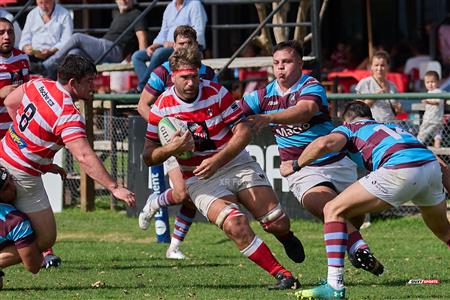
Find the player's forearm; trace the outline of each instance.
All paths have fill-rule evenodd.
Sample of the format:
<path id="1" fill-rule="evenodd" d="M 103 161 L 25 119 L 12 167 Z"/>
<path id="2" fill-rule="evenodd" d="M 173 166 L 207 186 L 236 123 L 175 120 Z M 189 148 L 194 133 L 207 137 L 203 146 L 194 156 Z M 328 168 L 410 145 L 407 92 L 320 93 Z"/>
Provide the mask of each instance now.
<path id="1" fill-rule="evenodd" d="M 279 124 L 283 124 L 288 125 L 292 124 L 305 123 L 309 121 L 313 117 L 316 112 L 305 108 L 299 105 L 291 107 L 283 111 L 267 115 L 266 116 L 270 119 L 270 123 Z"/>
<path id="2" fill-rule="evenodd" d="M 163 163 L 170 157 L 175 155 L 178 154 L 171 143 L 167 144 L 163 146 L 159 146 L 151 145 L 151 142 L 146 141 L 146 143 L 144 146 L 143 159 L 146 165 L 149 166 L 159 165 Z"/>
<path id="3" fill-rule="evenodd" d="M 102 163 L 97 156 L 94 151 L 86 151 L 75 157 L 79 162 L 81 168 L 85 171 L 87 175 L 100 184 L 106 188 L 111 192 L 117 185 L 116 181 L 112 178 L 105 168 Z"/>
<path id="4" fill-rule="evenodd" d="M 143 118 L 148 122 L 149 115 L 150 111 L 150 107 L 147 103 L 143 101 L 139 101 L 137 108 L 138 112 L 141 116 Z"/>
<path id="5" fill-rule="evenodd" d="M 304 167 L 310 164 L 314 161 L 326 154 L 330 153 L 335 151 L 330 143 L 326 143 L 328 142 L 323 138 L 318 138 L 307 146 L 300 156 L 298 160 L 298 163 L 300 167 Z"/>

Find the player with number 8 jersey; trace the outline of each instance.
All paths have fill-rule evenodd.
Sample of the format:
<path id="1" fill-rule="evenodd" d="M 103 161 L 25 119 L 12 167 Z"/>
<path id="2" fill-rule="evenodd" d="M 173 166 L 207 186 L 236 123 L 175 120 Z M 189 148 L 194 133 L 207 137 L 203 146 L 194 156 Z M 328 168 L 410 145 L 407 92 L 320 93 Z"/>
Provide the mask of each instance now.
<path id="1" fill-rule="evenodd" d="M 52 164 L 52 160 L 57 151 L 63 147 L 65 143 L 81 137 L 86 137 L 84 119 L 80 114 L 73 101 L 69 93 L 64 89 L 60 83 L 47 79 L 37 79 L 28 82 L 22 86 L 24 95 L 17 111 L 16 117 L 7 134 L 0 144 L 0 157 L 15 167 L 28 173 L 35 176 L 48 171 Z"/>
<path id="2" fill-rule="evenodd" d="M 122 187 L 110 176 L 89 144 L 86 137 L 84 120 L 73 102 L 80 100 L 91 101 L 94 88 L 94 80 L 96 72 L 95 65 L 86 58 L 70 54 L 58 68 L 58 82 L 47 79 L 38 79 L 30 81 L 17 88 L 6 97 L 4 104 L 14 122 L 0 143 L 0 165 L 6 168 L 14 176 L 17 186 L 17 197 L 14 205 L 21 211 L 27 214 L 36 233 L 38 247 L 41 251 L 50 248 L 56 241 L 56 226 L 53 213 L 41 176 L 45 173 L 52 173 L 59 174 L 63 179 L 67 176 L 64 169 L 53 163 L 53 158 L 58 150 L 65 146 L 79 163 L 81 168 L 93 179 L 110 191 L 117 198 L 132 206 L 135 202 L 133 193 Z"/>

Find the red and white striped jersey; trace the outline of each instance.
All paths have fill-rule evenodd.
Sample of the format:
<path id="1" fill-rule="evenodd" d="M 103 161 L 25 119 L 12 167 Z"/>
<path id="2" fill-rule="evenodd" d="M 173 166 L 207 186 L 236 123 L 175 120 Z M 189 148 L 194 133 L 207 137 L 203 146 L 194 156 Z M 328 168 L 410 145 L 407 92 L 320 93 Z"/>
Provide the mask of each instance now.
<path id="1" fill-rule="evenodd" d="M 0 89 L 8 85 L 16 84 L 20 85 L 28 81 L 29 81 L 29 65 L 28 56 L 21 51 L 17 49 L 13 48 L 12 53 L 10 57 L 6 58 L 0 56 Z M 5 134 L 12 122 L 3 103 L 3 99 L 0 99 L 0 138 L 2 138 Z"/>
<path id="2" fill-rule="evenodd" d="M 176 94 L 173 86 L 160 95 L 150 111 L 146 137 L 148 139 L 155 142 L 160 143 L 158 136 L 158 124 L 161 119 L 165 117 L 174 117 L 180 120 L 186 121 L 194 139 L 195 145 L 195 150 L 192 157 L 184 160 L 177 158 L 184 175 L 185 180 L 194 176 L 192 172 L 203 160 L 213 155 L 223 148 L 232 136 L 232 127 L 243 119 L 243 112 L 232 96 L 225 88 L 218 84 L 213 82 L 200 79 L 199 88 L 199 93 L 197 99 L 191 103 L 182 101 Z"/>
<path id="3" fill-rule="evenodd" d="M 3 139 L 0 144 L 0 157 L 15 167 L 35 176 L 47 172 L 52 162 L 55 153 L 67 143 L 78 138 L 86 137 L 84 119 L 76 108 L 70 95 L 60 83 L 47 79 L 37 79 L 30 81 L 22 86 L 24 94 L 17 112 L 16 118 Z"/>

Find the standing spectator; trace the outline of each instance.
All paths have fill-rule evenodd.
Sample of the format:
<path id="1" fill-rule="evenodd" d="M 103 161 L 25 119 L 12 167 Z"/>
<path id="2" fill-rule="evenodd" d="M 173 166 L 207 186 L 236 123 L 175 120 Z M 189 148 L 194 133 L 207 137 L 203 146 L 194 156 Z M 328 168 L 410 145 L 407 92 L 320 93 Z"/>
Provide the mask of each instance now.
<path id="1" fill-rule="evenodd" d="M 441 99 L 423 99 L 422 101 L 425 105 L 425 112 L 423 116 L 423 120 L 419 130 L 418 139 L 421 142 L 426 145 L 430 137 L 434 137 L 434 147 L 440 148 L 441 144 L 441 137 L 440 132 L 442 127 L 444 111 L 444 106 L 445 100 Z M 427 71 L 424 77 L 424 83 L 428 93 L 441 93 L 442 91 L 438 88 L 439 82 L 439 74 L 435 71 Z"/>
<path id="2" fill-rule="evenodd" d="M 389 55 L 386 51 L 376 51 L 370 61 L 371 76 L 363 79 L 359 81 L 355 89 L 358 94 L 394 93 L 397 93 L 397 88 L 391 81 L 387 80 L 386 76 L 388 72 L 390 60 Z M 366 104 L 370 107 L 374 118 L 378 122 L 394 122 L 395 120 L 396 108 L 400 107 L 397 101 L 390 99 L 384 100 L 365 100 Z"/>
<path id="3" fill-rule="evenodd" d="M 173 51 L 174 40 L 173 38 L 175 29 L 181 25 L 189 25 L 193 27 L 197 34 L 197 40 L 201 49 L 205 49 L 206 45 L 205 40 L 205 28 L 207 20 L 207 15 L 200 1 L 196 0 L 174 0 L 169 3 L 164 12 L 161 28 L 159 33 L 152 43 L 147 49 L 135 52 L 132 57 L 134 68 L 139 80 L 139 83 L 137 88 L 138 92 L 142 91 L 150 76 L 153 70 L 160 65 L 165 62 Z M 150 61 L 149 66 L 145 65 L 147 61 Z"/>
<path id="4" fill-rule="evenodd" d="M 73 55 L 69 55 L 58 69 L 58 82 L 47 79 L 40 79 L 32 80 L 20 86 L 7 96 L 4 102 L 13 123 L 0 144 L 0 164 L 7 169 L 15 177 L 17 186 L 17 198 L 14 204 L 20 210 L 27 214 L 29 219 L 36 234 L 36 241 L 40 250 L 49 249 L 56 241 L 56 225 L 53 212 L 41 177 L 43 173 L 51 173 L 60 174 L 63 179 L 66 175 L 65 170 L 53 163 L 53 158 L 57 151 L 65 146 L 78 161 L 82 169 L 92 178 L 111 192 L 114 196 L 130 205 L 134 205 L 134 194 L 124 188 L 119 187 L 117 182 L 110 176 L 89 144 L 86 137 L 84 119 L 75 105 L 75 101 L 82 99 L 86 101 L 92 101 L 92 94 L 94 90 L 94 79 L 96 72 L 95 66 L 84 57 Z"/>
<path id="5" fill-rule="evenodd" d="M 17 21 L 14 21 L 13 24 L 15 34 L 15 38 L 14 47 L 19 49 L 19 45 L 22 33 L 22 30 Z M 0 8 L 0 18 L 5 18 L 12 22 L 14 18 L 14 16 L 6 10 L 2 8 Z"/>
<path id="6" fill-rule="evenodd" d="M 115 16 L 108 31 L 102 38 L 98 38 L 76 32 L 62 47 L 55 55 L 43 62 L 39 69 L 48 75 L 54 77 L 57 66 L 63 61 L 67 54 L 77 54 L 88 58 L 94 61 L 99 58 L 102 54 L 114 44 L 114 42 L 141 13 L 135 6 L 135 0 L 116 0 L 119 10 L 119 14 Z M 116 63 L 120 62 L 131 53 L 137 49 L 145 49 L 147 46 L 147 26 L 145 21 L 143 19 L 134 26 L 133 31 L 129 31 L 122 39 L 105 57 L 102 62 Z"/>
<path id="7" fill-rule="evenodd" d="M 37 7 L 31 10 L 27 17 L 19 44 L 19 48 L 29 56 L 31 61 L 38 61 L 47 59 L 56 53 L 69 39 L 72 35 L 73 31 L 73 21 L 68 10 L 64 8 L 60 5 L 55 3 L 55 0 L 36 0 Z"/>

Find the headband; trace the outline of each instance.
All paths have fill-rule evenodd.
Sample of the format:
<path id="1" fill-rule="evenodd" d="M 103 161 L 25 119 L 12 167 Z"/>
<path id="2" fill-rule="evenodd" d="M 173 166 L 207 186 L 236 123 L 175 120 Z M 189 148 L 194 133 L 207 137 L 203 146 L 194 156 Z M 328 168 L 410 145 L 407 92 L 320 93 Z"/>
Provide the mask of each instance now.
<path id="1" fill-rule="evenodd" d="M 195 69 L 183 69 L 175 70 L 173 71 L 173 75 L 196 75 L 198 74 L 198 70 L 197 68 Z"/>

